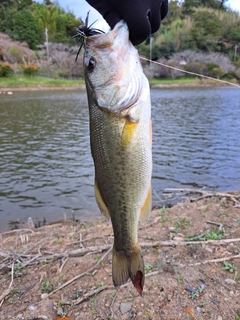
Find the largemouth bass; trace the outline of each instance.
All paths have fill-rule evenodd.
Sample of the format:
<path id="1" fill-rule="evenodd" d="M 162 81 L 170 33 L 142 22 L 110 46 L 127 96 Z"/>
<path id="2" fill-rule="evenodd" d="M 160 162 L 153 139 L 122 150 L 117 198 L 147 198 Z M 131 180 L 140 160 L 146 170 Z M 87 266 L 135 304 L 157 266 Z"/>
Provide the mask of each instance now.
<path id="1" fill-rule="evenodd" d="M 152 139 L 150 90 L 148 81 L 143 72 L 138 53 L 129 40 L 128 28 L 124 22 L 120 21 L 113 30 L 105 34 L 99 34 L 88 37 L 85 44 L 84 61 L 85 78 L 88 100 L 90 120 L 90 135 L 91 151 L 95 167 L 95 192 L 96 200 L 101 212 L 107 217 L 111 219 L 114 235 L 114 240 L 112 266 L 112 275 L 114 286 L 125 284 L 130 277 L 137 290 L 141 295 L 144 283 L 144 264 L 138 240 L 138 226 L 139 218 L 142 222 L 147 219 L 151 210 L 151 183 L 152 161 L 151 143 Z"/>

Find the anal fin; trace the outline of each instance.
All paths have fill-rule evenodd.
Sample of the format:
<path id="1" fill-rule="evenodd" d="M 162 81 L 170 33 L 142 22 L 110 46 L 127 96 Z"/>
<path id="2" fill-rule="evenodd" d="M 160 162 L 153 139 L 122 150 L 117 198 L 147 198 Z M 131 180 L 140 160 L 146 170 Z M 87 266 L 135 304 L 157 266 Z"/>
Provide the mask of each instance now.
<path id="1" fill-rule="evenodd" d="M 96 179 L 95 181 L 94 188 L 96 201 L 101 212 L 105 217 L 109 219 L 110 217 L 110 215 L 108 209 L 103 200 L 97 184 Z"/>
<path id="2" fill-rule="evenodd" d="M 147 196 L 142 207 L 140 211 L 140 221 L 143 222 L 147 221 L 151 212 L 152 206 L 152 192 L 151 185 L 148 191 Z"/>

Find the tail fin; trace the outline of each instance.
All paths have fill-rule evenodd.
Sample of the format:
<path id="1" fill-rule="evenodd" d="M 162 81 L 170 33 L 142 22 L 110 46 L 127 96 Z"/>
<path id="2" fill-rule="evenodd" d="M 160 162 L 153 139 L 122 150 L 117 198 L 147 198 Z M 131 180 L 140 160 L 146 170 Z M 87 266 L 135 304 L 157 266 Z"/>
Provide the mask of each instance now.
<path id="1" fill-rule="evenodd" d="M 113 282 L 115 287 L 124 284 L 130 277 L 133 284 L 140 295 L 142 295 L 145 277 L 144 272 L 144 262 L 140 250 L 139 244 L 138 243 L 130 255 L 125 255 L 124 252 L 120 252 L 115 249 L 115 246 L 113 249 L 112 273 Z"/>

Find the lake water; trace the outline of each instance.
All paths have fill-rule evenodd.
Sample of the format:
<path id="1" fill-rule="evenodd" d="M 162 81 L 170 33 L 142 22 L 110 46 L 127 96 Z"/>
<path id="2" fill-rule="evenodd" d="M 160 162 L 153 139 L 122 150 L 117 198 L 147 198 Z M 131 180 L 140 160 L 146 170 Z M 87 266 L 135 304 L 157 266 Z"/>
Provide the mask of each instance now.
<path id="1" fill-rule="evenodd" d="M 6 229 L 10 220 L 27 221 L 28 217 L 32 217 L 34 221 L 41 220 L 45 217 L 48 222 L 63 218 L 63 212 L 70 218 L 74 212 L 76 218 L 92 217 L 100 215 L 96 205 L 93 190 L 93 162 L 90 154 L 87 99 L 85 92 L 16 92 L 12 95 L 0 95 L 0 229 Z M 153 176 L 152 183 L 155 193 L 160 196 L 165 188 L 196 188 L 205 186 L 215 190 L 235 190 L 240 189 L 240 89 L 227 87 L 220 88 L 156 89 L 151 91 L 152 103 L 153 138 Z M 160 204 L 158 198 L 153 196 L 154 205 Z"/>

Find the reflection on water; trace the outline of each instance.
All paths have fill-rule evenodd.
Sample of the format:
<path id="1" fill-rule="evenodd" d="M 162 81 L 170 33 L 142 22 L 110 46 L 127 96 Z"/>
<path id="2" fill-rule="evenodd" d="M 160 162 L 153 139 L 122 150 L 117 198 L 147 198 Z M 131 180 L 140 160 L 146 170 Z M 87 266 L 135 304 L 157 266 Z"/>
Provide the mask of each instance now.
<path id="1" fill-rule="evenodd" d="M 35 221 L 45 218 L 50 221 L 61 218 L 64 211 L 69 217 L 74 213 L 76 217 L 85 217 L 99 215 L 93 192 L 93 162 L 90 154 L 87 101 L 85 92 L 16 92 L 12 96 L 0 95 L 0 218 L 1 224 L 0 229 L 6 228 L 8 221 L 19 219 L 25 222 L 30 215 Z M 171 187 L 213 187 L 217 190 L 235 190 L 240 188 L 240 91 L 236 88 L 206 88 L 204 89 L 170 89 L 152 90 L 153 150 L 153 187 L 156 193 L 161 194 L 164 188 Z"/>

